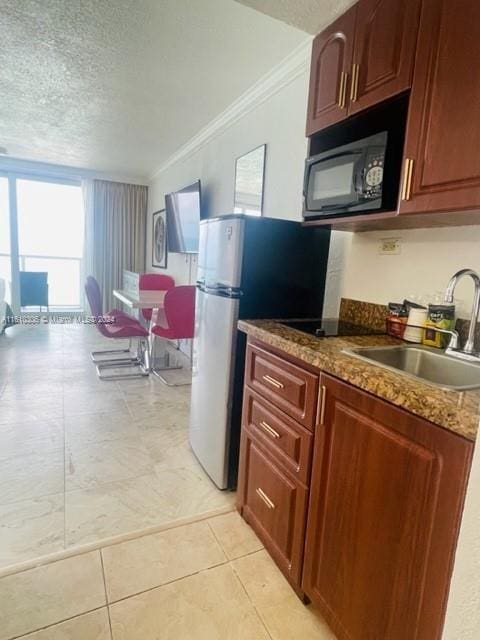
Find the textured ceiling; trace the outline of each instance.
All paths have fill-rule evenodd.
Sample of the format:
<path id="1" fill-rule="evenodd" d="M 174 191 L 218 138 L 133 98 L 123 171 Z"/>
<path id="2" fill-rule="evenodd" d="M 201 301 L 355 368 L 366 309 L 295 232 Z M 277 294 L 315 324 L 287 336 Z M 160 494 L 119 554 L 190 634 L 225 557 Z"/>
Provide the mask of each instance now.
<path id="1" fill-rule="evenodd" d="M 311 34 L 318 34 L 324 27 L 328 25 L 346 9 L 353 4 L 355 0 L 237 0 L 238 2 Z"/>
<path id="2" fill-rule="evenodd" d="M 251 10 L 232 0 L 0 0 L 0 146 L 6 146 L 11 156 L 105 171 L 148 176 L 180 146 L 188 140 L 305 39 L 303 32 Z"/>

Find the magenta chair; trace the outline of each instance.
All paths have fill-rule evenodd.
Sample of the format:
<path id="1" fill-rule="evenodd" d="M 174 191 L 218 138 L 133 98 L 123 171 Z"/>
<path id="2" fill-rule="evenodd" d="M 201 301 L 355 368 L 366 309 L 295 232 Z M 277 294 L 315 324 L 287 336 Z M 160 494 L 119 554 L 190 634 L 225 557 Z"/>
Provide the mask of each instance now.
<path id="1" fill-rule="evenodd" d="M 150 366 L 148 343 L 148 332 L 134 317 L 120 311 L 114 310 L 106 314 L 102 313 L 102 297 L 98 282 L 90 275 L 86 280 L 85 289 L 86 295 L 95 321 L 95 325 L 102 336 L 111 339 L 123 340 L 127 339 L 130 341 L 129 348 L 109 351 L 92 352 L 92 358 L 97 367 L 97 372 L 100 378 L 104 380 L 110 379 L 135 378 L 148 375 Z M 135 373 L 102 375 L 102 369 L 124 367 L 140 366 L 140 372 Z M 96 355 L 106 355 L 114 353 L 129 353 L 128 357 L 119 358 L 112 360 L 95 360 Z M 131 350 L 132 339 L 138 339 L 137 355 L 132 355 Z"/>
<path id="2" fill-rule="evenodd" d="M 139 282 L 139 291 L 145 290 L 166 291 L 173 288 L 175 284 L 174 280 L 171 276 L 153 273 L 145 273 L 140 275 Z M 152 315 L 152 309 L 142 309 L 142 314 L 144 319 L 150 322 Z"/>
<path id="3" fill-rule="evenodd" d="M 195 286 L 178 286 L 168 290 L 165 296 L 163 312 L 162 316 L 158 318 L 159 323 L 152 328 L 153 337 L 159 337 L 165 340 L 171 340 L 192 339 L 194 335 L 195 311 L 195 296 L 196 290 Z M 158 368 L 154 367 L 153 372 L 166 384 L 170 386 L 178 386 L 181 384 L 189 384 L 190 381 L 182 383 L 172 383 L 165 379 L 159 372 L 182 368 L 181 366 L 175 365 L 171 366 L 169 362 L 169 353 L 167 349 L 165 352 L 165 366 Z M 154 339 L 152 359 L 155 363 L 155 341 Z"/>

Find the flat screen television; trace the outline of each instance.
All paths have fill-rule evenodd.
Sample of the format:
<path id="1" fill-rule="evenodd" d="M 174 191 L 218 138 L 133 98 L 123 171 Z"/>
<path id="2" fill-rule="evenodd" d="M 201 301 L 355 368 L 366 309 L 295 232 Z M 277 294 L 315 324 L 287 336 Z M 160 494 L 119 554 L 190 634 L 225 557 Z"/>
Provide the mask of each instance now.
<path id="1" fill-rule="evenodd" d="M 198 253 L 199 241 L 199 226 L 201 215 L 201 196 L 200 179 L 194 183 L 183 188 L 183 189 L 170 193 L 165 196 L 165 205 L 167 221 L 167 229 L 168 251 L 175 253 Z"/>

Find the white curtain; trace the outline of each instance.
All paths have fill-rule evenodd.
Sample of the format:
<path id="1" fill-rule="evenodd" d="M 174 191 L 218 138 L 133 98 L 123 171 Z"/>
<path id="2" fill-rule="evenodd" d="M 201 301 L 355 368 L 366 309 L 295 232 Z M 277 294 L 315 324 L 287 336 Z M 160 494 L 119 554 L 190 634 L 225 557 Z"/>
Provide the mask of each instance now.
<path id="1" fill-rule="evenodd" d="M 144 271 L 145 261 L 145 244 L 148 188 L 144 186 L 97 180 L 85 180 L 82 185 L 85 205 L 85 233 L 84 276 L 93 275 L 97 280 L 103 293 L 103 307 L 105 312 L 114 307 L 113 289 L 122 287 L 122 275 L 124 269 L 139 272 Z"/>

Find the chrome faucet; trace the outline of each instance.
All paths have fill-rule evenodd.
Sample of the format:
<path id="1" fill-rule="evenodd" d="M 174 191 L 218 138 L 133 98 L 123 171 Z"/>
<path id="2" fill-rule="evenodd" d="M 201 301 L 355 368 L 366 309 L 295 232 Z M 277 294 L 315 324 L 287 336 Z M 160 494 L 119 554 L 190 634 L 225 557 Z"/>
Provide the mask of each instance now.
<path id="1" fill-rule="evenodd" d="M 450 344 L 446 352 L 450 355 L 471 360 L 480 360 L 480 355 L 475 350 L 474 343 L 477 319 L 480 311 L 480 277 L 477 272 L 471 269 L 462 269 L 453 275 L 449 282 L 446 290 L 444 299 L 446 303 L 453 304 L 454 300 L 454 291 L 459 280 L 464 276 L 471 276 L 474 282 L 475 290 L 469 329 L 468 337 L 463 349 L 459 349 L 456 345 Z"/>

